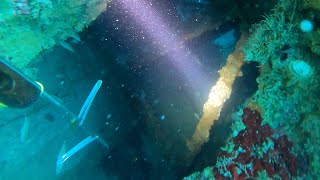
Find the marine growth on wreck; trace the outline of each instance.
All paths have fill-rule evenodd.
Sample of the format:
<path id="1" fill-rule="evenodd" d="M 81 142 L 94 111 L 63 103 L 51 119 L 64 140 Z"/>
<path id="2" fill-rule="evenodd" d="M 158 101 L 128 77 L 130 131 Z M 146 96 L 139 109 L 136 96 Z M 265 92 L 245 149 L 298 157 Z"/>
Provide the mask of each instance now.
<path id="1" fill-rule="evenodd" d="M 281 0 L 277 1 L 229 0 L 64 0 L 1 0 L 0 8 L 0 179 L 109 179 L 183 179 L 187 180 L 220 179 L 318 179 L 320 166 L 320 79 L 320 2 L 316 0 Z"/>

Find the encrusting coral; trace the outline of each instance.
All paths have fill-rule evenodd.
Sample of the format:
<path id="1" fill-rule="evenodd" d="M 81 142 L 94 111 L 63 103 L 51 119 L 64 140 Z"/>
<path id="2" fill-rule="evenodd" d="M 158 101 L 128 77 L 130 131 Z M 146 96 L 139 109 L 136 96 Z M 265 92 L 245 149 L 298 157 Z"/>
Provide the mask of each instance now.
<path id="1" fill-rule="evenodd" d="M 233 83 L 237 76 L 242 76 L 241 70 L 240 70 L 243 64 L 243 59 L 244 53 L 238 48 L 246 41 L 246 35 L 242 35 L 240 39 L 237 43 L 236 48 L 234 52 L 228 56 L 226 65 L 219 71 L 220 77 L 217 82 L 212 88 L 210 92 L 208 101 L 204 104 L 203 109 L 203 115 L 200 119 L 192 136 L 190 140 L 187 141 L 187 145 L 189 150 L 190 150 L 191 154 L 196 155 L 200 151 L 203 144 L 209 140 L 209 132 L 211 128 L 215 121 L 219 119 L 220 113 L 221 110 L 225 101 L 230 97 Z"/>
<path id="2" fill-rule="evenodd" d="M 293 153 L 290 151 L 293 146 L 292 142 L 289 141 L 286 135 L 275 135 L 271 127 L 266 124 L 262 125 L 262 120 L 260 115 L 257 111 L 245 108 L 241 117 L 241 119 L 246 128 L 235 134 L 236 136 L 230 139 L 231 144 L 230 148 L 226 148 L 219 154 L 216 166 L 213 169 L 215 179 L 240 179 L 257 178 L 262 171 L 266 171 L 266 175 L 270 178 L 273 179 L 277 177 L 283 179 L 291 178 L 297 176 L 297 160 Z"/>

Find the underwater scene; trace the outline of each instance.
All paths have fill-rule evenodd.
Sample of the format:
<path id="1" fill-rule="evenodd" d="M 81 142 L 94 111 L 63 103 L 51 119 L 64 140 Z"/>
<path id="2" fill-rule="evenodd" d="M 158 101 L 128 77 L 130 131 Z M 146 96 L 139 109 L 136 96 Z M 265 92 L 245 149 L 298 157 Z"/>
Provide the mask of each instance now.
<path id="1" fill-rule="evenodd" d="M 201 180 L 286 179 L 305 180 L 320 179 L 320 0 L 0 0 L 0 180 Z"/>

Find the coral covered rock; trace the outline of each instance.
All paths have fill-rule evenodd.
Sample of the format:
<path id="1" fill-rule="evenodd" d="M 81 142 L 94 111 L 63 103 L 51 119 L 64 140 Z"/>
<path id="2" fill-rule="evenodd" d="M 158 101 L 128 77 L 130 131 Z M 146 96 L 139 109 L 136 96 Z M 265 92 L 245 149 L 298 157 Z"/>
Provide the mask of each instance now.
<path id="1" fill-rule="evenodd" d="M 241 120 L 245 124 L 246 128 L 238 133 L 237 136 L 230 140 L 233 144 L 233 148 L 231 152 L 223 151 L 219 154 L 217 165 L 212 169 L 216 179 L 250 179 L 259 177 L 262 172 L 265 171 L 267 176 L 273 179 L 277 177 L 284 179 L 292 178 L 297 176 L 297 162 L 296 158 L 290 150 L 293 146 L 292 142 L 289 141 L 286 135 L 276 136 L 269 125 L 261 125 L 262 121 L 260 114 L 257 111 L 245 108 L 242 115 Z"/>
<path id="2" fill-rule="evenodd" d="M 43 50 L 47 50 L 54 46 L 56 43 L 64 40 L 80 31 L 97 17 L 100 13 L 106 9 L 108 0 L 27 0 L 4 0 L 0 6 L 0 50 L 1 48 L 0 56 L 11 60 L 18 67 L 23 68 L 35 57 Z"/>

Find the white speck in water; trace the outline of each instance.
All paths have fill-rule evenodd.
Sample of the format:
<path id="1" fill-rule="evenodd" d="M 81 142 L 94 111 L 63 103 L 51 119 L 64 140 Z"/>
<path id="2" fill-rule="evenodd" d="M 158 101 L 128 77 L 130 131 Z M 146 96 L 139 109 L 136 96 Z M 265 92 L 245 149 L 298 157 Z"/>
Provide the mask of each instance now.
<path id="1" fill-rule="evenodd" d="M 194 113 L 194 117 L 198 120 L 200 119 L 200 116 L 196 113 Z"/>

